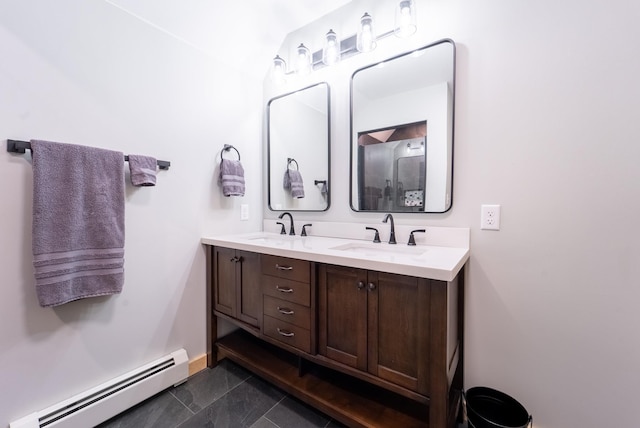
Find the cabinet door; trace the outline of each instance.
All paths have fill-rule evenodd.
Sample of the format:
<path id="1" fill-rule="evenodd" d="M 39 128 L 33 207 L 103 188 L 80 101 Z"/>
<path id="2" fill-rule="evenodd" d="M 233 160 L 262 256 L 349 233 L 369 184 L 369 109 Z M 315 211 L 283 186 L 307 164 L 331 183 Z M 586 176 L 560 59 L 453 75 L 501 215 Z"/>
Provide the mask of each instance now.
<path id="1" fill-rule="evenodd" d="M 319 353 L 338 362 L 363 370 L 367 370 L 367 306 L 366 271 L 353 268 L 328 265 L 322 265 L 320 269 L 319 284 Z"/>
<path id="2" fill-rule="evenodd" d="M 420 278 L 377 272 L 368 272 L 368 342 L 369 350 L 368 371 L 372 374 L 389 381 L 426 395 L 428 391 L 429 371 L 429 311 L 430 289 L 428 281 Z"/>
<path id="3" fill-rule="evenodd" d="M 214 309 L 217 311 L 232 317 L 236 317 L 236 273 L 235 250 L 221 247 L 215 247 L 213 253 L 213 269 L 214 301 Z"/>
<path id="4" fill-rule="evenodd" d="M 260 264 L 260 254 L 220 247 L 215 247 L 213 252 L 214 278 L 214 310 L 227 315 L 255 327 L 259 327 L 262 316 L 262 298 Z"/>
<path id="5" fill-rule="evenodd" d="M 259 328 L 262 317 L 262 291 L 260 265 L 260 254 L 237 250 L 236 255 L 238 261 L 236 264 L 236 273 L 239 286 L 236 296 L 236 307 L 237 309 L 235 317 L 246 323 Z"/>

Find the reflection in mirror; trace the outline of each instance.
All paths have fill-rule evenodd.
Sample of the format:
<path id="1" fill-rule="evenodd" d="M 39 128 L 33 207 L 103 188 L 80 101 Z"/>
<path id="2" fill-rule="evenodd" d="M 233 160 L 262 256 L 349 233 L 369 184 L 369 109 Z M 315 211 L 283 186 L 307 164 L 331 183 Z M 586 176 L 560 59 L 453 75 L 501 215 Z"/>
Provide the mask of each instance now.
<path id="1" fill-rule="evenodd" d="M 425 142 L 427 125 L 425 120 L 417 123 L 404 125 L 392 128 L 360 132 L 358 136 L 358 182 L 362 183 L 364 192 L 359 192 L 359 206 L 368 211 L 393 211 L 412 212 L 424 210 L 425 181 L 425 169 L 426 161 Z"/>
<path id="2" fill-rule="evenodd" d="M 441 213 L 451 208 L 455 61 L 455 44 L 450 40 L 443 40 L 417 50 L 359 70 L 353 74 L 351 84 L 351 206 L 354 211 L 365 211 Z"/>
<path id="3" fill-rule="evenodd" d="M 328 209 L 330 203 L 329 170 L 330 139 L 329 132 L 330 127 L 329 112 L 329 87 L 327 83 L 320 83 L 300 90 L 271 99 L 267 105 L 268 129 L 268 205 L 271 210 L 304 211 L 323 211 Z"/>

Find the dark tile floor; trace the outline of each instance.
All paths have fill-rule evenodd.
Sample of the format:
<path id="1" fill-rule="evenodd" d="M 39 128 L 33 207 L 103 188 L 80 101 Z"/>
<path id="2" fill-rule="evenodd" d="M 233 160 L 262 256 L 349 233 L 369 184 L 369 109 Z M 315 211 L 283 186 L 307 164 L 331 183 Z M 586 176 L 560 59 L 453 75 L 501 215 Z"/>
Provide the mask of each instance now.
<path id="1" fill-rule="evenodd" d="M 223 360 L 216 368 L 204 370 L 194 375 L 177 387 L 171 388 L 141 403 L 98 426 L 98 428 L 202 428 L 234 428 L 238 427 L 271 428 L 344 427 L 343 425 L 301 402 L 228 360 Z"/>

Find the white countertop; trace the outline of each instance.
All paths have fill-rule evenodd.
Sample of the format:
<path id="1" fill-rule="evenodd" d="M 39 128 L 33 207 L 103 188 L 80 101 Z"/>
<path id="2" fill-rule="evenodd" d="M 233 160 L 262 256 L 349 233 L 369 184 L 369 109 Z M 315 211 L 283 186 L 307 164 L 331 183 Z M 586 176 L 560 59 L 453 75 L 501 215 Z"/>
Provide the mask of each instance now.
<path id="1" fill-rule="evenodd" d="M 421 277 L 451 282 L 456 276 L 469 258 L 469 247 L 423 245 L 409 246 L 404 243 L 394 245 L 386 243 L 375 243 L 365 240 L 317 236 L 292 236 L 269 232 L 257 232 L 253 233 L 205 237 L 200 240 L 203 244 L 237 249 L 272 255 L 392 273 Z"/>

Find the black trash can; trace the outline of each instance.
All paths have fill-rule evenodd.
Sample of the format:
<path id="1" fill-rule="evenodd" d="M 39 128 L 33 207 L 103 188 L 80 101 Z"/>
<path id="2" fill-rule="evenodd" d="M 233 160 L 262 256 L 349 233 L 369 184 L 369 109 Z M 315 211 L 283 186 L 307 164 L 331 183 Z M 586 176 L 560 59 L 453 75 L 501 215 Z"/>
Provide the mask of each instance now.
<path id="1" fill-rule="evenodd" d="M 532 417 L 524 407 L 516 400 L 510 396 L 500 391 L 486 387 L 474 387 L 467 390 L 464 394 L 466 412 L 470 428 L 527 428 L 533 426 Z"/>

